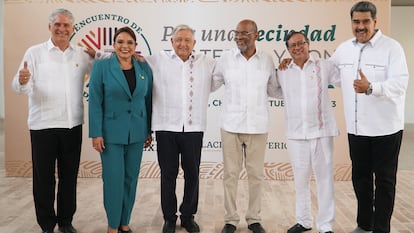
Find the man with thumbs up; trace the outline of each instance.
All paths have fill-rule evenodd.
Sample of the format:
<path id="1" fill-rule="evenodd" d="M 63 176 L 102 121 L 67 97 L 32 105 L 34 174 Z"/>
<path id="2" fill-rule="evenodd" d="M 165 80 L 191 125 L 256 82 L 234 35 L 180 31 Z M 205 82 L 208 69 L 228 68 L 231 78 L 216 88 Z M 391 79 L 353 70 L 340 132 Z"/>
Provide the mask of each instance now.
<path id="1" fill-rule="evenodd" d="M 357 212 L 357 228 L 351 232 L 356 233 L 372 232 L 377 233 L 390 232 L 390 222 L 394 206 L 396 177 L 399 151 L 402 139 L 404 124 L 404 109 L 406 92 L 409 76 L 404 52 L 400 44 L 393 39 L 382 34 L 381 30 L 375 28 L 377 20 L 375 6 L 372 2 L 362 1 L 355 4 L 350 11 L 352 30 L 355 37 L 341 44 L 330 59 L 336 64 L 340 71 L 345 117 L 347 127 L 350 155 L 352 163 L 352 179 L 358 205 Z"/>
<path id="2" fill-rule="evenodd" d="M 30 131 L 33 171 L 33 192 L 37 221 L 43 232 L 53 232 L 57 223 L 62 233 L 73 233 L 77 231 L 72 225 L 72 221 L 76 208 L 76 188 L 81 149 L 83 116 L 83 88 L 85 75 L 89 73 L 93 60 L 83 49 L 70 43 L 70 37 L 74 31 L 74 17 L 70 11 L 63 9 L 58 9 L 49 14 L 49 29 L 51 36 L 48 41 L 31 47 L 26 51 L 19 69 L 12 82 L 12 88 L 19 94 L 27 94 L 29 101 L 28 124 Z M 55 165 L 57 160 L 57 167 L 58 181 L 57 196 L 55 192 Z M 55 196 L 57 200 L 57 209 L 55 212 Z"/>

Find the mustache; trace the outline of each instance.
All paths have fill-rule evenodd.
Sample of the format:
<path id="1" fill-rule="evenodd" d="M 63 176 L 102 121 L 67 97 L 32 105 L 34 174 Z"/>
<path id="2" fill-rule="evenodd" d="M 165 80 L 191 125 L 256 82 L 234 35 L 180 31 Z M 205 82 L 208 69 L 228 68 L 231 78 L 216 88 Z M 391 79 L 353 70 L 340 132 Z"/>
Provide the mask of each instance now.
<path id="1" fill-rule="evenodd" d="M 365 33 L 367 32 L 367 29 L 356 29 L 355 32 L 360 33 L 362 32 Z"/>

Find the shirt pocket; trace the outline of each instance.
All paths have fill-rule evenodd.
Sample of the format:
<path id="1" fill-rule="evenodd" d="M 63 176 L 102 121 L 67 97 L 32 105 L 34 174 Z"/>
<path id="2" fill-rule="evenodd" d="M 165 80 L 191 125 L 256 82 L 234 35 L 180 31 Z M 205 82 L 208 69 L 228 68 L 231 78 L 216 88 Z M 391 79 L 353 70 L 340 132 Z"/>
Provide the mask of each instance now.
<path id="1" fill-rule="evenodd" d="M 381 64 L 365 64 L 365 68 L 363 71 L 363 72 L 369 81 L 375 81 L 373 82 L 381 81 L 385 81 L 386 79 L 386 66 Z"/>
<path id="2" fill-rule="evenodd" d="M 348 62 L 350 63 L 342 63 L 338 64 L 338 67 L 341 79 L 341 84 L 342 88 L 351 87 L 353 90 L 353 82 L 358 76 L 359 78 L 359 74 L 357 74 L 357 65 L 354 63 Z"/>
<path id="3" fill-rule="evenodd" d="M 340 72 L 341 76 L 346 77 L 352 75 L 353 77 L 357 74 L 355 73 L 354 75 L 354 63 L 342 63 L 338 65 L 338 68 Z M 344 76 L 345 75 L 347 76 Z"/>

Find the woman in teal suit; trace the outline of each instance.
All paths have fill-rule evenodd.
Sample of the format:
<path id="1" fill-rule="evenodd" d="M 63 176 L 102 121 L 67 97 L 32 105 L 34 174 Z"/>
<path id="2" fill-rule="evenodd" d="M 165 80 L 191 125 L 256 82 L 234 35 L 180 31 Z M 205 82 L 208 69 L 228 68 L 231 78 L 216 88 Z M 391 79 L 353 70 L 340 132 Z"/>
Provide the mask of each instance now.
<path id="1" fill-rule="evenodd" d="M 104 205 L 108 220 L 108 233 L 130 233 L 129 222 L 136 194 L 136 190 L 143 149 L 150 144 L 152 140 L 150 128 L 152 97 L 152 72 L 146 63 L 137 62 L 133 57 L 136 47 L 136 37 L 134 31 L 128 27 L 118 28 L 114 36 L 114 47 L 116 56 L 101 60 L 96 60 L 91 73 L 89 85 L 89 136 L 92 140 L 93 147 L 100 153 L 102 164 L 102 172 L 104 196 Z"/>

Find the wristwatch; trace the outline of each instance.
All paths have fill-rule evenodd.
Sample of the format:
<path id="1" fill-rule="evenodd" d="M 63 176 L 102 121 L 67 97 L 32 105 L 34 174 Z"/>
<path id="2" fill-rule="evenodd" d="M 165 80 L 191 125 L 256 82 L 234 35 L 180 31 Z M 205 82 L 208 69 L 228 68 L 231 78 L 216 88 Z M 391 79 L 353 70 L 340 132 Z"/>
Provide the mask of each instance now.
<path id="1" fill-rule="evenodd" d="M 369 83 L 369 87 L 368 88 L 365 92 L 366 95 L 371 95 L 373 90 L 372 85 L 373 84 Z"/>

